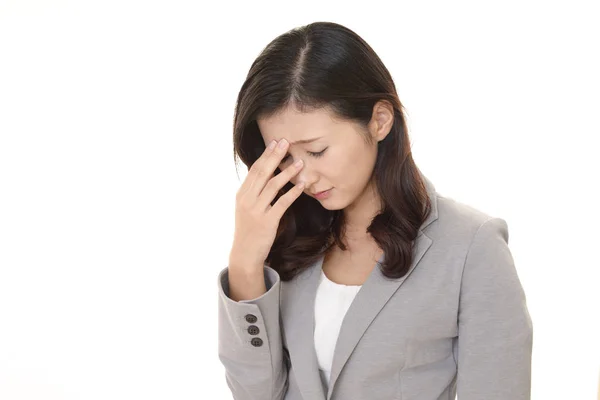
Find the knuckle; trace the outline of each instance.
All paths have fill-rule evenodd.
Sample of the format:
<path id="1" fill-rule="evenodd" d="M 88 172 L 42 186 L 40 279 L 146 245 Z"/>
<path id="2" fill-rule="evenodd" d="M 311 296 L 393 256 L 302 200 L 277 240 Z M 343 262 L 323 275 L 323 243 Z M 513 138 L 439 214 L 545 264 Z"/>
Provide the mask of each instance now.
<path id="1" fill-rule="evenodd" d="M 263 178 L 268 175 L 267 174 L 264 168 L 258 168 L 255 174 L 257 178 Z"/>
<path id="2" fill-rule="evenodd" d="M 279 155 L 286 151 L 288 149 L 281 149 L 278 144 L 274 149 L 273 154 Z"/>
<path id="3" fill-rule="evenodd" d="M 296 167 L 292 165 L 287 169 L 287 173 L 291 176 L 297 175 L 296 174 L 300 171 Z"/>
<path id="4" fill-rule="evenodd" d="M 275 189 L 277 189 L 278 185 L 277 184 L 277 178 L 273 178 L 275 179 L 270 179 L 265 186 L 265 189 L 271 191 Z"/>

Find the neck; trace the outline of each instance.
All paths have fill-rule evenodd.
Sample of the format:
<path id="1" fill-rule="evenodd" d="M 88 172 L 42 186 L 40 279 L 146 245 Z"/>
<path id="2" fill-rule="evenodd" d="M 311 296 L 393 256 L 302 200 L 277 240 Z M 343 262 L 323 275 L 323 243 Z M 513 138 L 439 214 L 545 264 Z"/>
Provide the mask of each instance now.
<path id="1" fill-rule="evenodd" d="M 372 240 L 371 236 L 367 231 L 368 226 L 371 224 L 372 220 L 377 214 L 381 212 L 382 205 L 378 195 L 372 184 L 368 186 L 359 197 L 356 201 L 344 209 L 345 223 L 345 232 L 344 236 L 350 241 L 357 242 L 362 242 Z"/>

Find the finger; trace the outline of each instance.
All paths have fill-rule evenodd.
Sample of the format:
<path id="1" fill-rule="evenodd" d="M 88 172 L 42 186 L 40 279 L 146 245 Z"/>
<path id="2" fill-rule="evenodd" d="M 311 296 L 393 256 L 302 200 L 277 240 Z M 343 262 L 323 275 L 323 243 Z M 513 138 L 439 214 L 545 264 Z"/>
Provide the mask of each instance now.
<path id="1" fill-rule="evenodd" d="M 238 195 L 250 191 L 256 179 L 256 176 L 259 171 L 264 169 L 264 164 L 266 160 L 272 152 L 277 144 L 277 141 L 272 141 L 265 149 L 256 161 L 249 168 L 247 176 L 238 191 Z"/>
<path id="2" fill-rule="evenodd" d="M 300 182 L 291 189 L 284 195 L 280 197 L 267 213 L 270 217 L 277 218 L 278 222 L 281 219 L 286 211 L 293 203 L 303 192 L 304 188 L 304 182 Z"/>
<path id="3" fill-rule="evenodd" d="M 266 156 L 257 166 L 253 172 L 252 176 L 250 178 L 251 182 L 247 193 L 254 198 L 258 198 L 269 180 L 273 178 L 274 173 L 276 169 L 280 164 L 286 153 L 289 145 L 285 139 L 278 142 L 275 148 L 265 155 Z"/>
<path id="4" fill-rule="evenodd" d="M 271 207 L 271 204 L 276 197 L 277 193 L 295 176 L 299 173 L 303 166 L 302 160 L 299 160 L 300 166 L 295 163 L 286 168 L 279 174 L 271 179 L 260 194 L 258 199 L 257 206 L 266 211 Z"/>

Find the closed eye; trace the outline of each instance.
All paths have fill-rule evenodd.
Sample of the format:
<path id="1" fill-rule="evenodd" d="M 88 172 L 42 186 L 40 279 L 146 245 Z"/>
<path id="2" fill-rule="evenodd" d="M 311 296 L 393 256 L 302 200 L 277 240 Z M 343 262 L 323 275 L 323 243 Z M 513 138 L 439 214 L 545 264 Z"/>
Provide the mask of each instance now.
<path id="1" fill-rule="evenodd" d="M 323 154 L 327 149 L 326 147 L 325 149 L 321 151 L 316 153 L 314 152 L 306 152 L 310 155 L 316 158 L 318 158 L 322 156 Z M 282 163 L 286 161 L 289 157 L 289 155 L 287 155 L 282 159 Z"/>

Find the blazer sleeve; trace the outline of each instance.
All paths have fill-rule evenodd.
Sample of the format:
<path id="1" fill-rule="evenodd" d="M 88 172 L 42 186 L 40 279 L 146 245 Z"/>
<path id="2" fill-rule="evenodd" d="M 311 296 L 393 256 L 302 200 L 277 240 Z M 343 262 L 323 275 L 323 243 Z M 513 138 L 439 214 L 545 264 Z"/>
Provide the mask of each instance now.
<path id="1" fill-rule="evenodd" d="M 288 371 L 283 347 L 280 320 L 280 275 L 273 269 L 264 264 L 264 275 L 267 292 L 256 299 L 235 301 L 229 297 L 229 283 L 228 266 L 220 272 L 218 278 L 218 356 L 225 369 L 225 378 L 235 400 L 282 400 L 287 392 L 288 384 Z"/>
<path id="2" fill-rule="evenodd" d="M 508 246 L 508 226 L 503 218 L 490 218 L 480 226 L 471 243 L 465 261 L 460 292 L 458 320 L 458 335 L 455 353 L 457 360 L 457 400 L 530 400 L 531 360 L 533 333 L 532 321 L 526 304 L 526 298 L 516 270 L 512 256 Z"/>

